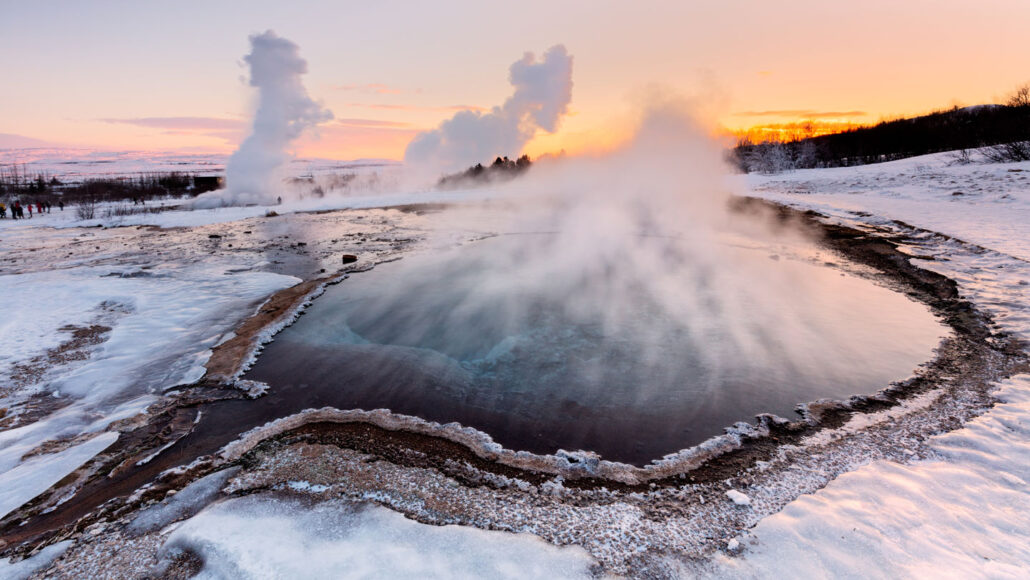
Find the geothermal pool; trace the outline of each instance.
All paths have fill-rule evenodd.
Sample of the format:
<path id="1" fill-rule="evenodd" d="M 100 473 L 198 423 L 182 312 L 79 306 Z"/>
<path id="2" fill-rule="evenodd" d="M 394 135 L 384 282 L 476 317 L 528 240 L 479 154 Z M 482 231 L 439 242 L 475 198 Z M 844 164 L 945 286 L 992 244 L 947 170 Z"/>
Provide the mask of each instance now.
<path id="1" fill-rule="evenodd" d="M 598 452 L 606 459 L 639 465 L 721 434 L 726 427 L 765 412 L 791 418 L 798 403 L 872 393 L 908 376 L 930 357 L 946 330 L 924 306 L 874 283 L 811 259 L 812 247 L 798 248 L 801 257 L 783 258 L 764 244 L 734 241 L 721 245 L 736 277 L 716 283 L 705 268 L 686 268 L 654 282 L 624 263 L 584 269 L 571 266 L 530 281 L 534 257 L 547 252 L 545 233 L 528 236 L 501 236 L 450 249 L 412 255 L 350 277 L 318 298 L 299 320 L 276 337 L 245 377 L 270 384 L 270 394 L 247 404 L 248 422 L 278 418 L 307 408 L 386 409 L 443 423 L 456 422 L 484 431 L 506 447 L 540 453 L 580 449 Z M 667 286 L 678 284 L 679 298 L 670 300 Z M 544 246 L 526 248 L 527 239 L 541 239 Z"/>

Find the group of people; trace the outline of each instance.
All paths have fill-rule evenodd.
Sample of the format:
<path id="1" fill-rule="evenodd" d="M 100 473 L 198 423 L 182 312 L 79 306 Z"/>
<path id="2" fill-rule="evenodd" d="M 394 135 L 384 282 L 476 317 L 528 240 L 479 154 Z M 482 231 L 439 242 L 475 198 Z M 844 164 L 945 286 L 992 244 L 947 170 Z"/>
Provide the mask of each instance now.
<path id="1" fill-rule="evenodd" d="M 28 218 L 32 218 L 34 209 L 37 214 L 50 213 L 52 209 L 52 204 L 48 201 L 39 201 L 35 203 L 28 203 L 23 206 L 20 201 L 15 201 L 10 207 L 11 219 L 26 219 L 26 209 L 28 213 Z M 0 218 L 6 218 L 8 208 L 4 203 L 0 202 Z M 59 200 L 57 205 L 62 212 L 64 208 L 64 202 Z"/>

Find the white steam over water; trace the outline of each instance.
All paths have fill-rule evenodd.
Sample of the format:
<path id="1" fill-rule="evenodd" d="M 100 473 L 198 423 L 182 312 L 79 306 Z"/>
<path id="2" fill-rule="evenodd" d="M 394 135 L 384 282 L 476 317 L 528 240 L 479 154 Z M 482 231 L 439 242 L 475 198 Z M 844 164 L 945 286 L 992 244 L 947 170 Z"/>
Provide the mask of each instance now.
<path id="1" fill-rule="evenodd" d="M 408 146 L 405 153 L 405 162 L 422 171 L 454 171 L 479 162 L 484 162 L 500 155 L 516 156 L 540 128 L 551 133 L 556 130 L 562 117 L 567 113 L 572 93 L 572 57 L 563 45 L 556 45 L 545 52 L 542 59 L 538 61 L 532 53 L 526 53 L 523 58 L 511 65 L 509 79 L 515 90 L 502 106 L 494 106 L 490 112 L 460 111 L 435 129 L 418 134 Z"/>
<path id="2" fill-rule="evenodd" d="M 211 207 L 223 205 L 272 204 L 282 192 L 282 179 L 281 170 L 291 158 L 289 147 L 305 131 L 333 118 L 333 114 L 309 97 L 301 76 L 307 73 L 307 63 L 300 55 L 298 45 L 270 30 L 250 37 L 252 51 L 243 58 L 250 68 L 250 85 L 258 89 L 258 105 L 254 116 L 252 132 L 226 163 L 226 189 L 201 196 L 197 202 L 198 207 Z"/>
<path id="3" fill-rule="evenodd" d="M 492 344 L 494 335 L 506 336 L 485 358 L 526 357 L 524 345 L 541 344 L 541 338 L 525 329 L 554 331 L 556 364 L 583 367 L 588 389 L 613 391 L 612 373 L 630 376 L 638 403 L 657 404 L 672 395 L 668 389 L 691 389 L 703 393 L 697 400 L 712 404 L 725 397 L 728 381 L 769 389 L 803 376 L 815 384 L 864 386 L 851 394 L 876 392 L 892 379 L 906 379 L 917 360 L 926 360 L 944 331 L 924 309 L 899 297 L 898 303 L 869 299 L 874 294 L 854 289 L 820 263 L 836 258 L 818 253 L 801 229 L 777 224 L 766 216 L 731 211 L 732 191 L 721 148 L 693 116 L 687 102 L 661 102 L 651 107 L 632 142 L 609 154 L 539 163 L 524 177 L 498 189 L 490 204 L 453 209 L 434 218 L 442 235 L 434 241 L 444 249 L 469 232 L 510 234 L 497 243 L 479 244 L 475 252 L 443 263 L 423 259 L 402 270 L 359 315 L 366 328 L 382 330 L 382 320 L 395 320 L 400 331 L 388 343 L 468 353 Z M 577 355 L 575 340 L 562 334 L 578 327 L 609 350 Z M 879 347 L 889 338 L 903 345 L 904 356 L 892 358 Z M 433 280 L 447 280 L 448 295 L 438 299 L 428 288 Z M 562 379 L 563 397 L 592 400 L 590 392 L 578 397 L 572 384 Z M 883 325 L 852 324 L 848 321 L 883 321 Z"/>

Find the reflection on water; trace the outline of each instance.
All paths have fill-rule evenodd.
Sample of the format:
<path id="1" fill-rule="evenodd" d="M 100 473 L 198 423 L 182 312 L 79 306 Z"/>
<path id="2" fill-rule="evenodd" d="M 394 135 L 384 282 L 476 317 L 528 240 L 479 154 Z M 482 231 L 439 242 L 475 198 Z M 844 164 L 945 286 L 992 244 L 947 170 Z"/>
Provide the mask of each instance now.
<path id="1" fill-rule="evenodd" d="M 498 254 L 531 260 L 525 241 L 502 237 L 431 255 L 412 256 L 355 276 L 327 291 L 296 324 L 279 334 L 246 377 L 271 384 L 271 395 L 253 403 L 282 416 L 310 407 L 383 408 L 440 422 L 456 421 L 485 431 L 507 447 L 549 454 L 560 448 L 594 450 L 608 459 L 640 464 L 705 440 L 727 426 L 766 411 L 789 417 L 797 403 L 873 392 L 909 375 L 917 364 L 928 359 L 944 331 L 923 306 L 865 280 L 797 260 L 773 260 L 762 246 L 729 248 L 737 270 L 764 272 L 755 279 L 741 278 L 738 295 L 731 300 L 722 284 L 718 296 L 708 296 L 708 273 L 692 271 L 675 290 L 689 296 L 690 309 L 663 295 L 650 284 L 620 283 L 611 272 L 558 286 L 560 291 L 539 291 L 544 285 L 523 283 L 518 272 L 508 277 L 499 274 Z M 786 279 L 792 287 L 797 308 L 770 307 L 769 293 L 781 292 Z"/>

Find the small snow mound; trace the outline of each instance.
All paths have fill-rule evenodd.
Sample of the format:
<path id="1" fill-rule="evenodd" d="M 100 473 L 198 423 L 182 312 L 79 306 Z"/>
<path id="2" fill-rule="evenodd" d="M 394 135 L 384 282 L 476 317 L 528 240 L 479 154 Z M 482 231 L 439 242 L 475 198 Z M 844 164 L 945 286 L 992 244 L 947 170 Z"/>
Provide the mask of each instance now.
<path id="1" fill-rule="evenodd" d="M 255 399 L 266 394 L 269 389 L 269 384 L 259 381 L 240 379 L 235 381 L 234 386 L 246 393 L 250 399 Z"/>
<path id="2" fill-rule="evenodd" d="M 286 485 L 292 490 L 300 492 L 322 493 L 328 490 L 329 486 L 318 484 L 312 484 L 307 481 L 289 481 Z"/>
<path id="3" fill-rule="evenodd" d="M 743 493 L 739 491 L 730 489 L 732 490 L 725 491 L 725 495 L 735 504 L 739 506 L 748 506 L 752 503 L 750 497 Z"/>
<path id="4" fill-rule="evenodd" d="M 398 513 L 376 505 L 331 500 L 311 505 L 302 501 L 267 495 L 255 495 L 218 502 L 181 524 L 166 540 L 160 555 L 164 563 L 186 549 L 196 554 L 203 564 L 199 578 L 515 578 L 523 579 L 590 578 L 597 561 L 581 547 L 557 547 L 536 536 L 450 525 L 436 526 L 415 522 Z"/>
<path id="5" fill-rule="evenodd" d="M 65 540 L 46 547 L 28 558 L 15 562 L 10 559 L 0 561 L 0 578 L 12 580 L 21 580 L 29 578 L 35 573 L 46 569 L 72 545 L 72 540 Z"/>
<path id="6" fill-rule="evenodd" d="M 177 493 L 169 493 L 165 500 L 144 510 L 126 527 L 131 537 L 163 529 L 171 523 L 194 515 L 216 499 L 230 478 L 240 471 L 240 467 L 233 467 L 207 475 L 193 482 Z"/>
<path id="7" fill-rule="evenodd" d="M 731 538 L 728 542 L 726 547 L 727 551 L 734 552 L 740 550 L 740 541 L 735 538 Z"/>

